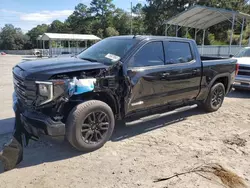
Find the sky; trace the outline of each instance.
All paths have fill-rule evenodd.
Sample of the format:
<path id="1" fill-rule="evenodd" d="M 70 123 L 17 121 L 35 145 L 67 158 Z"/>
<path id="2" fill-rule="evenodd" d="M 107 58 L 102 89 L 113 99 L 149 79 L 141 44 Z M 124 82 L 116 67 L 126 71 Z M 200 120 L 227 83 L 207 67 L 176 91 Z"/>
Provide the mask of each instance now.
<path id="1" fill-rule="evenodd" d="M 50 24 L 52 21 L 57 19 L 63 21 L 73 12 L 74 8 L 78 3 L 82 3 L 88 5 L 90 4 L 91 0 L 0 0 L 0 28 L 7 24 L 12 24 L 16 27 L 21 28 L 23 32 L 27 32 L 34 27 L 39 24 Z M 133 4 L 140 3 L 144 4 L 147 0 L 112 0 L 116 7 L 124 9 L 126 11 L 130 11 L 130 2 L 132 1 Z"/>

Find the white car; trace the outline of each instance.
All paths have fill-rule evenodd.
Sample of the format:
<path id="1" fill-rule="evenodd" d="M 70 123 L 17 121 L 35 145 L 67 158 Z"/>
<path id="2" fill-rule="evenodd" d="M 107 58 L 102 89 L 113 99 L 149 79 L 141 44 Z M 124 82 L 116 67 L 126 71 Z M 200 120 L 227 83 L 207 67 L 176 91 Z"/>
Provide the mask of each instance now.
<path id="1" fill-rule="evenodd" d="M 39 49 L 33 49 L 32 51 L 33 55 L 39 56 L 41 53 Z"/>
<path id="2" fill-rule="evenodd" d="M 234 88 L 239 89 L 250 89 L 250 47 L 246 47 L 241 50 L 234 56 L 233 55 L 233 59 L 237 59 L 237 63 L 239 64 L 239 71 L 237 76 L 235 80 L 234 87 Z"/>

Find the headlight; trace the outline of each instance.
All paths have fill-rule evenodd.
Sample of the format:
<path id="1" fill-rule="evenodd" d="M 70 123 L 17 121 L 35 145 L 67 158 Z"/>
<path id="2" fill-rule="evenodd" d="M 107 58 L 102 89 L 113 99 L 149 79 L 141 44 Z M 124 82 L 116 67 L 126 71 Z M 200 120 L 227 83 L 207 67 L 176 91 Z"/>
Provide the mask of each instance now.
<path id="1" fill-rule="evenodd" d="M 47 103 L 51 101 L 52 101 L 53 97 L 53 83 L 51 82 L 43 82 L 37 81 L 36 83 L 38 87 L 38 93 L 41 97 L 42 98 L 39 102 L 39 105 L 42 105 Z"/>
<path id="2" fill-rule="evenodd" d="M 39 84 L 38 86 L 38 90 L 40 95 L 46 97 L 50 94 L 50 85 L 43 84 Z"/>

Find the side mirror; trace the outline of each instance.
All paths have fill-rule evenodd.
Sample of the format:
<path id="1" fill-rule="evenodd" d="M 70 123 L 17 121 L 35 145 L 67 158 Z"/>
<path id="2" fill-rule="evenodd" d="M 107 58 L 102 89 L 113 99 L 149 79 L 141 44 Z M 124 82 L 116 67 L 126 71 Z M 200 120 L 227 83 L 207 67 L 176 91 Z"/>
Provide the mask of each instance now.
<path id="1" fill-rule="evenodd" d="M 229 57 L 231 58 L 235 55 L 230 54 Z"/>
<path id="2" fill-rule="evenodd" d="M 136 72 L 135 72 L 130 69 L 127 70 L 127 75 L 128 77 L 132 77 L 136 75 Z"/>

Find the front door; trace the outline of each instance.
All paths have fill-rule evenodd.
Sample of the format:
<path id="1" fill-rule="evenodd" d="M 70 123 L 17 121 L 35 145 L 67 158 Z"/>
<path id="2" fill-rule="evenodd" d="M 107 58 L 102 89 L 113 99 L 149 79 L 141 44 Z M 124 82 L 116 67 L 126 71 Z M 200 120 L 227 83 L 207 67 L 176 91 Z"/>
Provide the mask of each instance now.
<path id="1" fill-rule="evenodd" d="M 147 109 L 151 107 L 156 106 L 160 104 L 159 96 L 162 92 L 162 86 L 166 80 L 162 79 L 164 71 L 164 50 L 162 41 L 151 41 L 142 46 L 130 59 L 127 64 L 127 75 L 129 79 L 130 85 L 131 90 L 128 95 L 125 102 L 125 112 L 126 114 L 132 111 Z"/>

